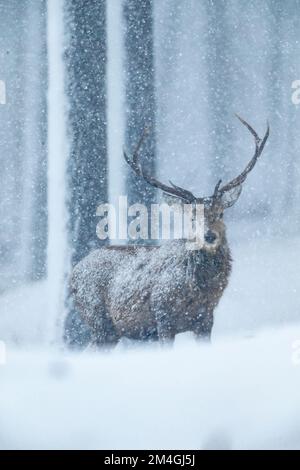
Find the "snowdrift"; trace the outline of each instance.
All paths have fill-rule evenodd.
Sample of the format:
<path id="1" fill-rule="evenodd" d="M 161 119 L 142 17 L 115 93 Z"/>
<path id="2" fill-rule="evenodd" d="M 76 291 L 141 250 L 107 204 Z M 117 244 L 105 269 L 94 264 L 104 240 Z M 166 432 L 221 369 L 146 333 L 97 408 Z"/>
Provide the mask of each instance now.
<path id="1" fill-rule="evenodd" d="M 179 338 L 173 350 L 162 350 L 158 347 L 138 348 L 129 349 L 123 344 L 110 354 L 91 353 L 75 354 L 50 351 L 8 351 L 6 365 L 0 367 L 1 384 L 0 395 L 0 449 L 78 449 L 130 449 L 134 448 L 179 449 L 300 449 L 300 326 L 281 331 L 263 332 L 255 338 L 231 341 L 216 341 L 211 345 L 197 345 L 187 337 Z"/>

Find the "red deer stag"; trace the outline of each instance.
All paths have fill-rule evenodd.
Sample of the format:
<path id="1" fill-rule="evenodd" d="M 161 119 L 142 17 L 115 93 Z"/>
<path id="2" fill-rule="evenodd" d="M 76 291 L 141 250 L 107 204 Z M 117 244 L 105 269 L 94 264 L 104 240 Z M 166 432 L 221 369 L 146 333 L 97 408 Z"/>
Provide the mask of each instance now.
<path id="1" fill-rule="evenodd" d="M 142 144 L 142 137 L 131 158 L 124 152 L 125 159 L 135 173 L 156 188 L 189 204 L 203 204 L 205 224 L 204 241 L 201 249 L 188 250 L 185 240 L 170 240 L 157 247 L 127 246 L 107 246 L 92 252 L 75 267 L 72 275 L 71 286 L 76 305 L 83 319 L 90 327 L 94 343 L 100 346 L 117 343 L 121 337 L 142 340 L 158 340 L 162 342 L 172 341 L 177 333 L 191 331 L 198 337 L 210 337 L 214 319 L 214 311 L 228 283 L 232 262 L 229 247 L 226 238 L 226 230 L 223 218 L 223 212 L 237 201 L 247 176 L 254 167 L 263 150 L 269 135 L 269 126 L 262 140 L 255 131 L 245 120 L 237 116 L 250 132 L 255 139 L 255 150 L 254 155 L 240 175 L 224 185 L 219 180 L 211 197 L 198 198 L 189 191 L 173 184 L 169 186 L 158 181 L 154 176 L 145 174 L 138 160 L 138 153 Z"/>

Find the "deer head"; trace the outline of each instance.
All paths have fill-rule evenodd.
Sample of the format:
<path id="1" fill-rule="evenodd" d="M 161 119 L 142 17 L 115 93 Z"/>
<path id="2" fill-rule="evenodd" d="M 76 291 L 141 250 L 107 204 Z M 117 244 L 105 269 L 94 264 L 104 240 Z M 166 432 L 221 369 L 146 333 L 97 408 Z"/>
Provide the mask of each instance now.
<path id="1" fill-rule="evenodd" d="M 242 190 L 242 186 L 248 175 L 254 167 L 263 150 L 269 135 L 269 124 L 262 140 L 253 128 L 243 119 L 240 116 L 236 115 L 242 124 L 247 128 L 254 138 L 255 144 L 255 149 L 254 154 L 243 171 L 235 178 L 226 184 L 222 185 L 222 180 L 218 181 L 211 196 L 205 197 L 197 197 L 191 192 L 170 182 L 170 186 L 160 182 L 154 176 L 145 174 L 138 159 L 139 155 L 139 151 L 148 132 L 148 128 L 145 128 L 139 141 L 133 153 L 130 157 L 124 149 L 124 158 L 136 175 L 143 178 L 150 185 L 161 190 L 165 193 L 179 199 L 184 203 L 189 204 L 204 204 L 204 210 L 205 225 L 204 244 L 202 248 L 209 252 L 214 252 L 221 245 L 225 235 L 225 226 L 223 220 L 223 216 L 225 209 L 233 206 L 238 199 Z"/>

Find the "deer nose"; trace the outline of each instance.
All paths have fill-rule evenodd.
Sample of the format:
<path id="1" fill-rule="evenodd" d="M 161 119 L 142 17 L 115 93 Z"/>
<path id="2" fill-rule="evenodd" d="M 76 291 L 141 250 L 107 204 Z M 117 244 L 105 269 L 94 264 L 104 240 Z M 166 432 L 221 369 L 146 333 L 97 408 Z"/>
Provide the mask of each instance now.
<path id="1" fill-rule="evenodd" d="M 208 230 L 205 235 L 204 238 L 207 243 L 211 243 L 211 244 L 216 240 L 217 236 L 214 231 Z"/>

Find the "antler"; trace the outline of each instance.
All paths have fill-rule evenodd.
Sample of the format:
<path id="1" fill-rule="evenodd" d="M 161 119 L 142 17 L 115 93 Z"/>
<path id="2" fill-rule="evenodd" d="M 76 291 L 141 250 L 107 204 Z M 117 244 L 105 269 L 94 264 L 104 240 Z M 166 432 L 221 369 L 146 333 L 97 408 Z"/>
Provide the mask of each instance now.
<path id="1" fill-rule="evenodd" d="M 234 188 L 239 186 L 246 180 L 247 176 L 251 171 L 254 167 L 263 150 L 267 140 L 269 136 L 270 129 L 267 123 L 267 130 L 265 134 L 263 139 L 261 139 L 253 128 L 242 118 L 236 114 L 236 117 L 240 120 L 243 125 L 245 125 L 250 132 L 253 136 L 255 140 L 255 151 L 254 155 L 247 165 L 245 169 L 235 178 L 225 185 L 221 187 L 221 179 L 217 184 L 215 188 L 214 194 L 214 198 L 222 196 L 225 192 L 229 191 Z"/>
<path id="2" fill-rule="evenodd" d="M 160 189 L 164 192 L 175 196 L 185 200 L 190 203 L 194 201 L 197 198 L 189 191 L 177 186 L 170 181 L 171 186 L 167 186 L 166 184 L 162 183 L 152 176 L 145 174 L 138 160 L 139 155 L 139 151 L 144 141 L 145 137 L 149 131 L 147 127 L 145 127 L 138 143 L 130 159 L 124 148 L 123 154 L 126 161 L 132 169 L 137 175 L 141 177 L 148 183 L 154 187 Z"/>
<path id="3" fill-rule="evenodd" d="M 125 160 L 136 174 L 141 177 L 148 183 L 154 187 L 160 189 L 164 192 L 175 196 L 187 201 L 189 203 L 196 201 L 201 202 L 208 200 L 215 201 L 221 197 L 225 193 L 235 188 L 240 187 L 241 192 L 241 186 L 254 167 L 263 150 L 269 135 L 270 130 L 268 124 L 266 132 L 263 139 L 261 139 L 253 128 L 242 118 L 238 114 L 236 116 L 247 128 L 253 136 L 255 141 L 255 151 L 254 155 L 245 168 L 238 176 L 225 185 L 221 186 L 222 180 L 219 180 L 215 187 L 213 195 L 208 198 L 196 198 L 193 193 L 170 182 L 171 186 L 169 186 L 159 181 L 151 175 L 145 174 L 139 162 L 139 151 L 144 141 L 145 137 L 149 132 L 147 127 L 145 127 L 137 145 L 130 159 L 125 149 L 123 152 Z"/>

